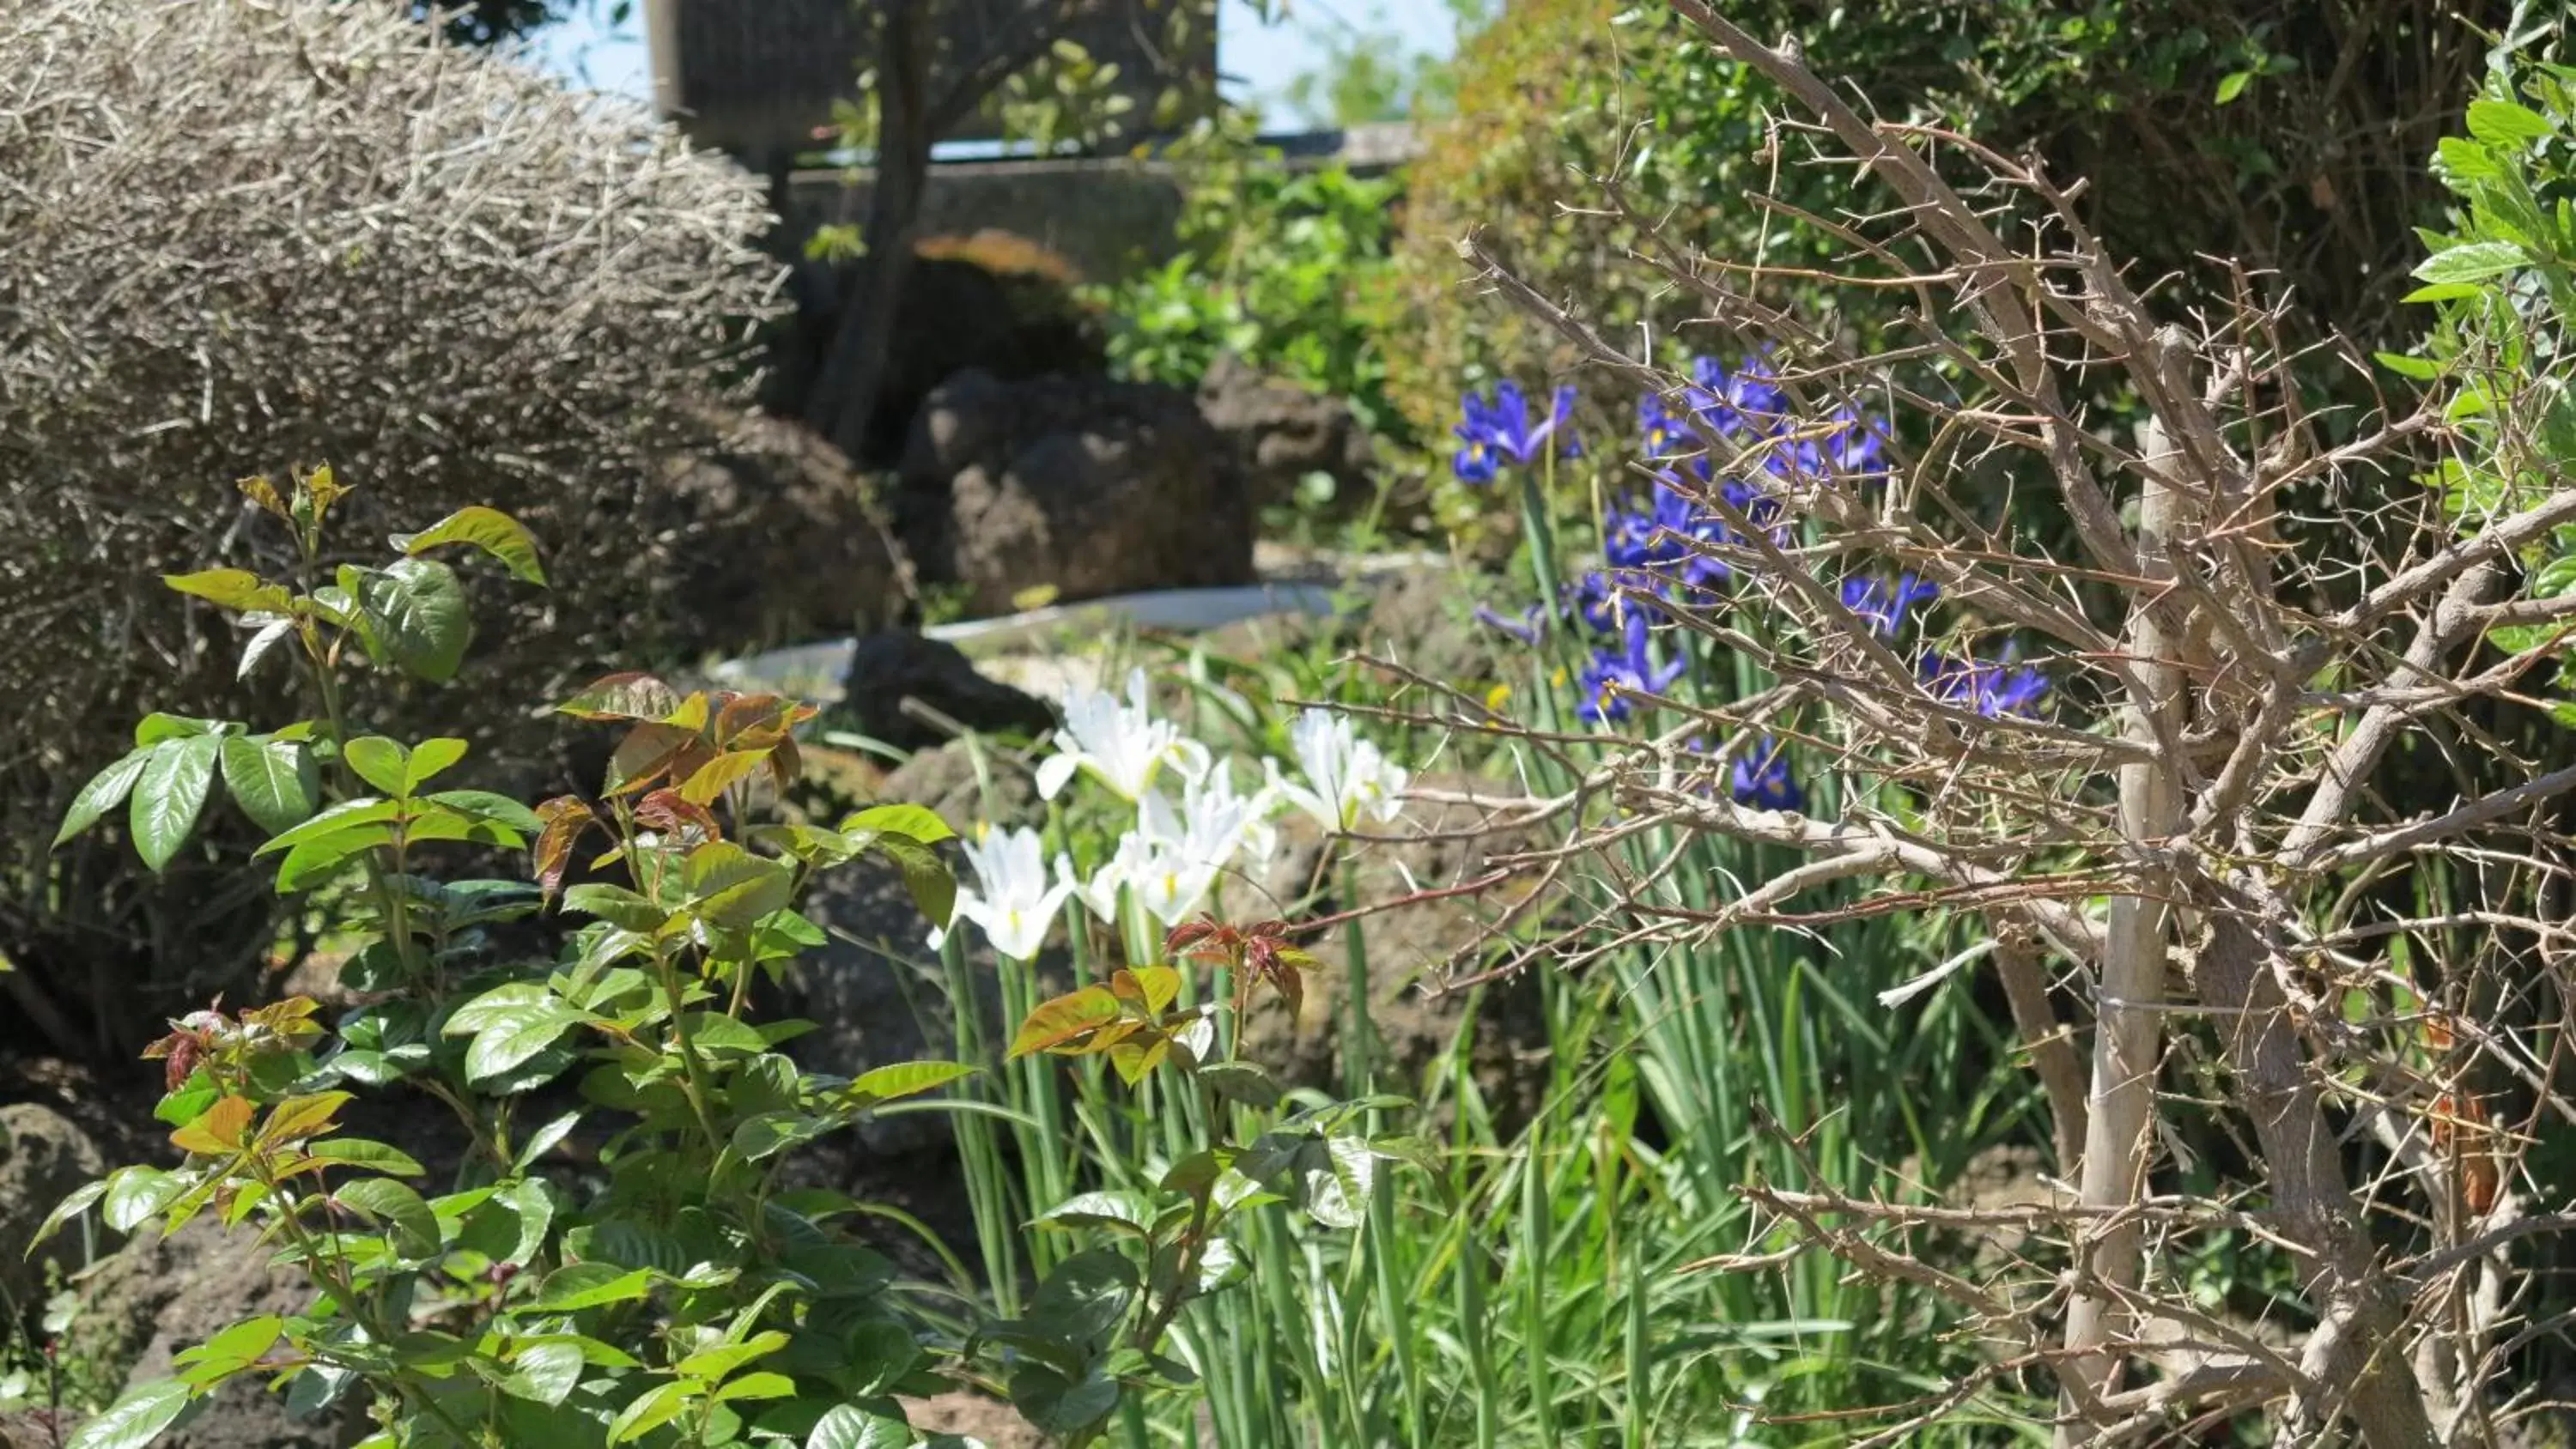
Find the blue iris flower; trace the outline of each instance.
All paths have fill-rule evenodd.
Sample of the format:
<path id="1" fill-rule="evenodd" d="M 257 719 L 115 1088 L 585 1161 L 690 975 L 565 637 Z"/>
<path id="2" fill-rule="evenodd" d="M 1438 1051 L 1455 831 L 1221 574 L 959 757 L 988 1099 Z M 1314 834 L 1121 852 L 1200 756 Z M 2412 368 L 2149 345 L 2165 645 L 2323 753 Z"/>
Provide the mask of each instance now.
<path id="1" fill-rule="evenodd" d="M 1883 638 L 1894 639 L 1901 633 L 1916 607 L 1936 602 L 1942 593 L 1938 584 L 1906 571 L 1892 586 L 1880 579 L 1856 577 L 1845 580 L 1841 587 L 1841 602 Z"/>
<path id="2" fill-rule="evenodd" d="M 1600 635 L 1611 636 L 1621 632 L 1621 619 L 1644 606 L 1634 593 L 1651 587 L 1651 580 L 1628 574 L 1615 574 L 1596 570 L 1587 572 L 1568 590 L 1569 600 L 1577 616 L 1587 628 Z M 1621 592 L 1623 585 L 1631 591 L 1624 599 Z"/>
<path id="3" fill-rule="evenodd" d="M 1556 438 L 1561 457 L 1581 457 L 1581 446 L 1571 426 L 1574 389 L 1569 385 L 1556 388 L 1546 418 L 1533 422 L 1527 398 L 1515 382 L 1499 382 L 1489 399 L 1471 391 L 1461 397 L 1462 420 L 1453 430 L 1462 444 L 1453 457 L 1453 470 L 1461 481 L 1473 484 L 1491 483 L 1501 465 L 1527 465 L 1542 458 L 1550 438 Z"/>
<path id="4" fill-rule="evenodd" d="M 1598 649 L 1582 670 L 1578 682 L 1582 697 L 1581 717 L 1589 723 L 1604 724 L 1627 720 L 1632 712 L 1631 694 L 1661 694 L 1682 674 L 1687 662 L 1679 657 L 1661 667 L 1654 664 L 1648 649 L 1649 635 L 1643 611 L 1630 610 L 1625 623 L 1623 649 Z"/>
<path id="5" fill-rule="evenodd" d="M 1537 646 L 1546 631 L 1545 611 L 1538 605 L 1532 605 L 1516 618 L 1501 613 L 1485 605 L 1478 605 L 1472 613 L 1477 622 L 1496 629 L 1526 645 Z"/>
<path id="6" fill-rule="evenodd" d="M 1452 429 L 1462 444 L 1453 456 L 1453 470 L 1461 481 L 1472 484 L 1484 484 L 1492 481 L 1496 474 L 1498 463 L 1493 437 L 1494 430 L 1487 405 L 1482 397 L 1472 391 L 1461 396 L 1462 421 Z"/>
<path id="7" fill-rule="evenodd" d="M 1658 395 L 1648 394 L 1640 398 L 1637 407 L 1637 417 L 1645 457 L 1650 460 L 1663 460 L 1684 449 L 1692 441 Z"/>
<path id="8" fill-rule="evenodd" d="M 1920 677 L 1935 697 L 1970 709 L 1986 718 L 1999 718 L 2005 715 L 2035 716 L 2049 686 L 2045 675 L 2032 666 L 2015 667 L 2010 660 L 1955 659 L 1928 653 L 1919 666 Z"/>
<path id="9" fill-rule="evenodd" d="M 1750 754 L 1737 758 L 1731 767 L 1729 785 L 1731 796 L 1739 805 L 1777 811 L 1799 811 L 1805 806 L 1803 790 L 1792 775 L 1786 753 L 1776 738 L 1766 734 Z"/>
<path id="10" fill-rule="evenodd" d="M 1767 365 L 1755 358 L 1731 373 L 1714 357 L 1699 357 L 1692 364 L 1694 385 L 1687 393 L 1691 405 L 1703 423 L 1720 436 L 1734 438 L 1771 436 L 1788 418 L 1787 396 L 1773 381 Z"/>
<path id="11" fill-rule="evenodd" d="M 1822 450 L 1822 459 L 1838 472 L 1846 474 L 1879 475 L 1885 473 L 1883 433 L 1848 408 L 1837 410 L 1834 419 L 1839 428 L 1825 439 Z"/>

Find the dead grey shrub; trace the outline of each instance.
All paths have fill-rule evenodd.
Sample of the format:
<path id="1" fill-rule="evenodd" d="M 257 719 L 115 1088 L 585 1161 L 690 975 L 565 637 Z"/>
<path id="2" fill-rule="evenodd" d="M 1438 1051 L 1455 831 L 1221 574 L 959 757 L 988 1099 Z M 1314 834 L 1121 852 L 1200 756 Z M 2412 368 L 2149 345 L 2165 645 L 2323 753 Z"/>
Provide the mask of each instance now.
<path id="1" fill-rule="evenodd" d="M 469 501 L 508 509 L 537 532 L 560 588 L 510 595 L 464 687 L 528 701 L 618 655 L 688 641 L 685 605 L 664 583 L 684 536 L 666 528 L 659 488 L 669 458 L 703 447 L 724 415 L 726 357 L 770 304 L 775 272 L 753 245 L 766 216 L 753 183 L 623 104 L 581 96 L 494 56 L 440 45 L 396 6 L 312 0 L 24 0 L 0 7 L 0 624 L 11 638 L 10 687 L 0 696 L 0 948 L 18 957 L 15 1004 L 73 1044 L 108 1045 L 137 1005 L 232 978 L 263 936 L 268 900 L 224 892 L 187 862 L 152 882 L 115 863 L 115 843 L 46 857 L 52 827 L 79 778 L 117 751 L 146 694 L 224 714 L 235 648 L 156 575 L 211 563 L 281 566 L 233 487 L 240 476 L 327 462 L 358 489 L 351 538 L 421 525 Z"/>

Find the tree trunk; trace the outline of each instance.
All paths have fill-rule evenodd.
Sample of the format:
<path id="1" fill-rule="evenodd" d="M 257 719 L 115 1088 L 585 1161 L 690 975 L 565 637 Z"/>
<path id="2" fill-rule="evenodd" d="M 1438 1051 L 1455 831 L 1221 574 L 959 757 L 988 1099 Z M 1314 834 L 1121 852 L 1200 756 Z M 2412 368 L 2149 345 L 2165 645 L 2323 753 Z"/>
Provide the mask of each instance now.
<path id="1" fill-rule="evenodd" d="M 2251 927 L 2236 914 L 2214 914 L 2196 953 L 2194 976 L 2205 1004 L 2219 1013 L 2226 1058 L 2235 1078 L 2235 1097 L 2252 1121 L 2266 1170 L 2267 1218 L 2288 1241 L 2304 1251 L 2297 1260 L 2302 1291 L 2321 1322 L 2303 1346 L 2300 1366 L 2311 1382 L 2292 1400 L 2291 1441 L 2312 1442 L 2337 1415 L 2350 1415 L 2370 1449 L 2430 1449 L 2438 1442 L 2424 1393 L 2412 1376 L 2406 1339 L 2405 1293 L 2380 1265 L 2344 1172 L 2333 1132 L 2284 997 Z"/>
<path id="2" fill-rule="evenodd" d="M 2133 893 L 2113 897 L 2099 975 L 2091 1086 L 2079 1178 L 2082 1205 L 2114 1214 L 2142 1197 L 2154 1146 L 2154 1096 L 2162 1045 L 2161 1007 L 2173 913 L 2151 877 Z M 2071 1351 L 2099 1350 L 2131 1334 L 2124 1299 L 2140 1282 L 2143 1234 L 2138 1220 L 2108 1214 L 2081 1227 L 2075 1248 L 2083 1271 L 2067 1313 L 2066 1344 Z M 2181 679 L 2170 663 L 2180 632 L 2163 614 L 2164 601 L 2147 590 L 2133 607 L 2125 649 L 2147 696 L 2126 708 L 2128 738 L 2149 747 L 2180 734 Z M 2168 760 L 2156 759 L 2120 767 L 2120 816 L 2123 835 L 2143 849 L 2179 833 L 2182 810 Z M 2181 462 L 2151 422 L 2150 471 L 2141 503 L 2137 547 L 2141 568 L 2152 576 L 2168 573 L 2166 551 L 2183 519 L 2180 488 L 2160 471 Z M 2103 1351 L 2070 1360 L 2076 1380 L 2096 1396 L 2116 1388 L 2119 1356 Z M 2056 1438 L 2058 1449 L 2087 1443 L 2091 1432 L 2078 1415 L 2087 1407 L 2070 1394 Z"/>
<path id="3" fill-rule="evenodd" d="M 895 0 L 882 10 L 877 93 L 878 144 L 856 284 L 844 304 L 826 360 L 807 400 L 807 421 L 854 459 L 861 455 L 891 355 L 894 330 L 911 262 L 932 149 L 929 94 L 932 25 L 921 0 Z"/>

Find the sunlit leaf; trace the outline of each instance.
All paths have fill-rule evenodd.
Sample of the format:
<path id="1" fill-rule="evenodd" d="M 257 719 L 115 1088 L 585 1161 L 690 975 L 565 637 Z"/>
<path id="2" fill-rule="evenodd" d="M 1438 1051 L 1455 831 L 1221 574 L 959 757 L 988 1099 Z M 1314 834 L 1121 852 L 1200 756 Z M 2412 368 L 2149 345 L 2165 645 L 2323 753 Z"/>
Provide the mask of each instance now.
<path id="1" fill-rule="evenodd" d="M 291 596 L 279 585 L 265 583 L 250 571 L 232 568 L 217 568 L 187 574 L 163 576 L 163 583 L 174 591 L 204 599 L 222 608 L 236 612 L 284 613 L 292 607 Z"/>
<path id="2" fill-rule="evenodd" d="M 1122 1010 L 1117 998 L 1105 987 L 1091 986 L 1048 1001 L 1037 1006 L 1022 1023 L 1007 1054 L 1013 1059 L 1062 1046 L 1119 1019 Z"/>
<path id="3" fill-rule="evenodd" d="M 868 1071 L 851 1083 L 844 1095 L 849 1098 L 879 1102 L 897 1100 L 933 1090 L 973 1074 L 976 1069 L 963 1063 L 938 1061 L 918 1061 L 888 1065 Z"/>
<path id="4" fill-rule="evenodd" d="M 134 750 L 99 772 L 77 793 L 53 842 L 57 847 L 85 830 L 125 800 L 142 773 L 153 752 L 149 746 Z"/>
<path id="5" fill-rule="evenodd" d="M 81 1426 L 66 1442 L 66 1449 L 141 1449 L 176 1423 L 192 1404 L 191 1387 L 174 1379 L 147 1383 L 128 1390 L 105 1411 Z"/>
<path id="6" fill-rule="evenodd" d="M 955 833 L 939 815 L 924 807 L 912 804 L 891 804 L 871 807 L 853 814 L 841 823 L 840 830 L 845 834 L 864 832 L 902 836 L 924 844 L 932 844 L 953 838 Z"/>
<path id="7" fill-rule="evenodd" d="M 680 798 L 700 806 L 710 805 L 734 785 L 757 772 L 770 752 L 765 749 L 735 751 L 716 755 L 697 768 L 679 787 Z"/>
<path id="8" fill-rule="evenodd" d="M 157 872 L 169 863 L 194 829 L 210 790 L 216 771 L 221 741 L 214 735 L 193 735 L 156 745 L 133 786 L 129 814 L 130 831 L 138 854 L 149 869 Z"/>
<path id="9" fill-rule="evenodd" d="M 514 576 L 527 583 L 543 585 L 547 582 L 533 536 L 517 520 L 494 508 L 468 505 L 419 533 L 393 535 L 392 546 L 411 556 L 442 545 L 461 544 L 477 548 L 504 564 Z"/>
<path id="10" fill-rule="evenodd" d="M 555 707 L 558 712 L 593 721 L 623 720 L 646 721 L 659 720 L 671 712 L 681 700 L 678 692 L 657 677 L 640 671 L 606 675 Z"/>

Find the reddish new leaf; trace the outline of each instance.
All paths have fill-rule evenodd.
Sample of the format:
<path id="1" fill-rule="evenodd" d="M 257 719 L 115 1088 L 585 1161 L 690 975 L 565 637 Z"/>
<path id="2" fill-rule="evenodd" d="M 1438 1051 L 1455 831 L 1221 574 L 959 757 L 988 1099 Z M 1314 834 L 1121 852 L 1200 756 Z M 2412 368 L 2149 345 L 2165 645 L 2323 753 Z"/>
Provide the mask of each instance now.
<path id="1" fill-rule="evenodd" d="M 1033 1052 L 1058 1049 L 1120 1019 L 1122 1011 L 1119 999 L 1104 987 L 1092 986 L 1052 999 L 1036 1007 L 1023 1022 L 1010 1048 L 1009 1057 L 1015 1059 Z"/>
<path id="2" fill-rule="evenodd" d="M 543 824 L 534 851 L 535 875 L 545 895 L 550 897 L 560 891 L 574 845 L 596 821 L 596 816 L 588 804 L 577 796 L 565 795 L 548 800 L 537 807 L 536 813 Z"/>

